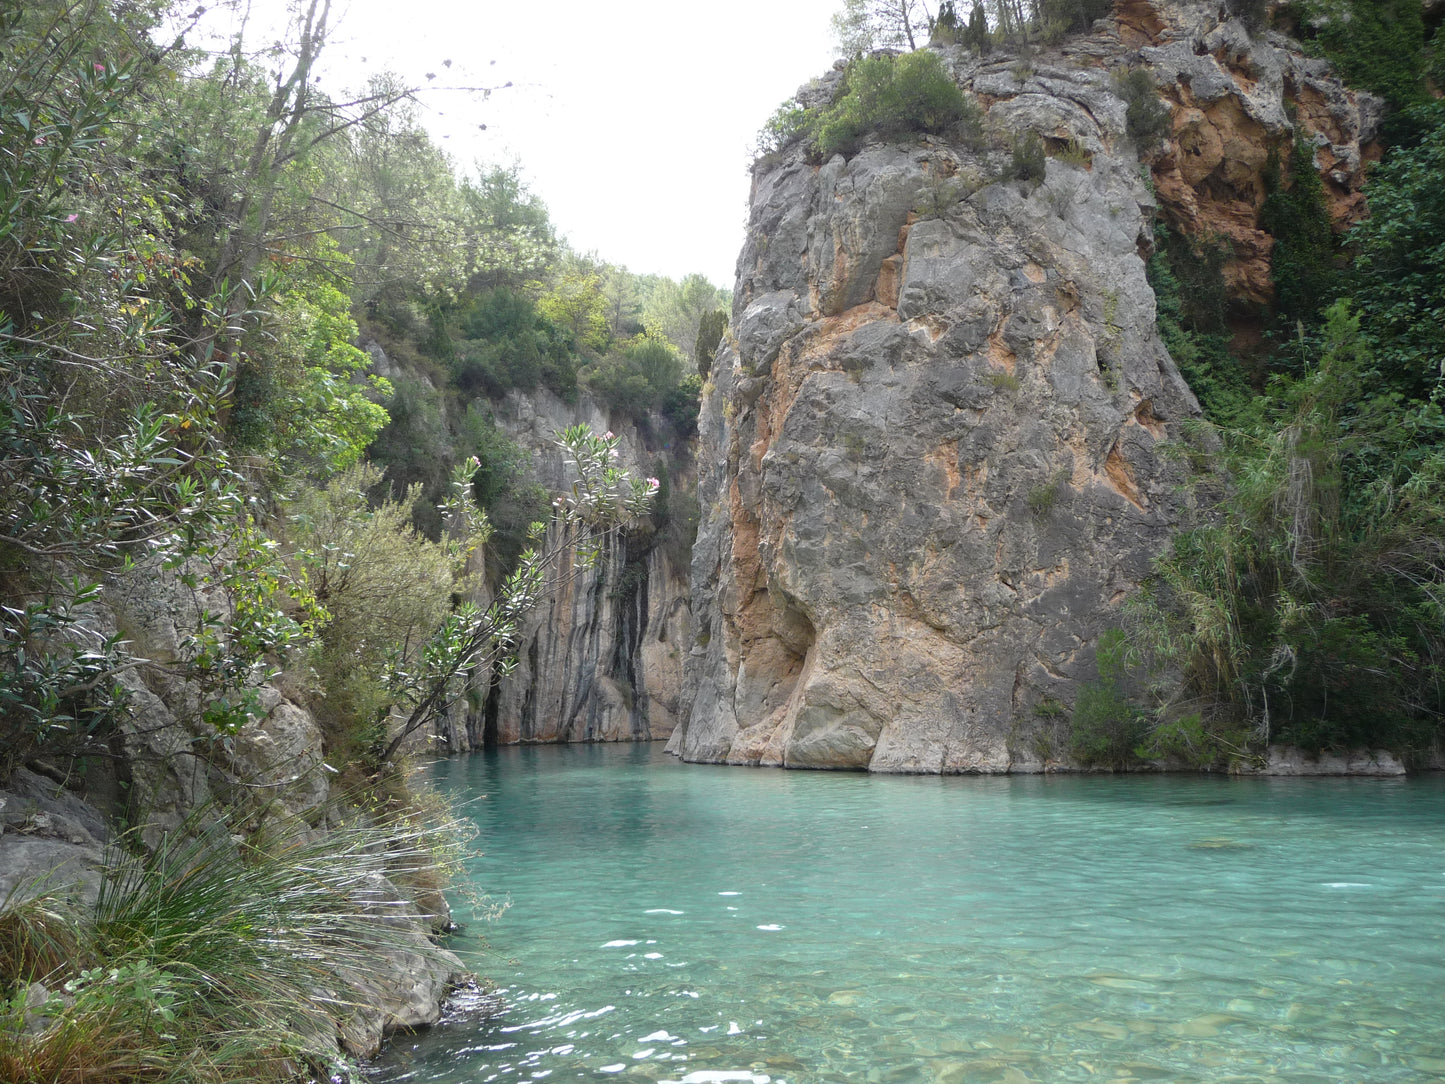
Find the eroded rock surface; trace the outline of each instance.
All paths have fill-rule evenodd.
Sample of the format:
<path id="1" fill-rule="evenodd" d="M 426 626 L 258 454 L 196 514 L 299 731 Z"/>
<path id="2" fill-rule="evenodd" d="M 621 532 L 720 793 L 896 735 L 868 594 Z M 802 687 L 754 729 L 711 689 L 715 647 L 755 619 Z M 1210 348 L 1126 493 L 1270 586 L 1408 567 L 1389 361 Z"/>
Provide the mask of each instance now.
<path id="1" fill-rule="evenodd" d="M 1354 199 L 1372 114 L 1281 38 L 1255 39 L 1211 5 L 1122 3 L 1117 20 L 1029 60 L 944 51 L 956 80 L 986 105 L 989 136 L 981 146 L 934 136 L 867 144 L 852 157 L 812 163 L 796 148 L 755 172 L 748 241 L 740 258 L 730 343 L 720 351 L 700 421 L 700 531 L 692 562 L 694 637 L 688 670 L 686 715 L 668 748 L 688 760 L 901 772 L 1035 771 L 1057 766 L 1042 718 L 1072 703 L 1078 682 L 1094 677 L 1093 647 L 1190 509 L 1179 460 L 1165 452 L 1199 408 L 1156 335 L 1154 297 L 1144 274 L 1158 204 L 1140 155 L 1155 159 L 1160 194 L 1181 226 L 1211 232 L 1237 212 L 1251 227 L 1264 191 L 1256 184 L 1267 148 L 1291 140 L 1285 98 L 1318 93 L 1324 104 L 1300 118 L 1332 117 L 1331 154 L 1348 166 L 1339 187 Z M 1112 73 L 1136 60 L 1151 63 L 1173 108 L 1175 139 L 1158 148 L 1133 145 Z M 1051 151 L 1042 184 L 1011 178 L 1007 140 L 1032 130 Z M 1268 243 L 1241 247 L 1233 272 L 1236 296 L 1258 296 L 1267 284 Z M 804 93 L 827 95 L 834 75 Z"/>
<path id="2" fill-rule="evenodd" d="M 549 571 L 549 583 L 539 604 L 524 619 L 516 669 L 493 689 L 479 688 L 456 716 L 442 724 L 442 749 L 459 752 L 493 742 L 645 741 L 669 737 L 678 719 L 684 657 L 691 639 L 687 563 L 665 539 L 637 532 L 611 539 L 594 569 L 578 569 L 573 551 Z M 531 456 L 531 474 L 549 493 L 566 492 L 574 479 L 555 441 L 559 430 L 584 423 L 596 433 L 610 432 L 611 419 L 584 394 L 571 405 L 540 389 L 526 396 L 513 393 L 496 415 L 497 424 Z M 642 478 L 654 474 L 668 458 L 687 460 L 686 451 L 643 441 L 635 427 L 621 428 L 621 465 Z M 686 472 L 674 472 L 669 489 L 676 516 L 692 498 Z"/>
<path id="3" fill-rule="evenodd" d="M 105 869 L 126 853 L 123 847 L 108 852 L 109 818 L 122 815 L 138 828 L 141 842 L 152 850 L 176 834 L 193 833 L 230 809 L 249 830 L 299 830 L 297 837 L 323 844 L 348 807 L 332 795 L 321 729 L 305 704 L 305 691 L 285 675 L 252 687 L 257 713 L 233 734 L 223 735 L 203 720 L 206 695 L 185 663 L 188 643 L 207 611 L 224 613 L 230 605 L 223 591 L 188 585 L 180 571 L 144 561 L 107 577 L 100 599 L 85 612 L 86 628 L 94 635 L 122 634 L 142 663 L 122 673 L 130 706 L 110 744 L 112 753 L 83 774 L 36 762 L 42 772 L 19 767 L 0 790 L 0 899 L 14 903 L 37 894 L 74 898 L 84 907 L 95 905 Z M 315 1037 L 323 1049 L 335 1046 L 361 1056 L 376 1053 L 384 1035 L 437 1022 L 447 993 L 466 975 L 457 956 L 431 943 L 429 934 L 450 924 L 446 904 L 434 888 L 404 889 L 378 874 L 358 889 L 354 901 L 370 913 L 387 919 L 372 957 L 326 961 L 317 969 L 319 1025 L 330 1030 Z"/>
<path id="4" fill-rule="evenodd" d="M 1276 32 L 1252 34 L 1240 20 L 1219 20 L 1217 12 L 1205 5 L 1161 2 L 1150 6 L 1156 16 L 1138 54 L 1154 73 L 1172 109 L 1172 137 L 1152 161 L 1152 173 L 1159 198 L 1172 224 L 1193 235 L 1228 243 L 1230 254 L 1223 270 L 1233 297 L 1261 304 L 1273 297 L 1269 271 L 1273 240 L 1257 221 L 1268 191 L 1266 176 L 1270 156 L 1287 165 L 1297 128 L 1305 136 L 1323 180 L 1327 207 L 1338 228 L 1348 227 L 1365 214 L 1364 169 L 1381 154 L 1376 140 L 1384 103 L 1373 95 L 1346 89 L 1323 58 L 1306 56 L 1296 41 Z"/>

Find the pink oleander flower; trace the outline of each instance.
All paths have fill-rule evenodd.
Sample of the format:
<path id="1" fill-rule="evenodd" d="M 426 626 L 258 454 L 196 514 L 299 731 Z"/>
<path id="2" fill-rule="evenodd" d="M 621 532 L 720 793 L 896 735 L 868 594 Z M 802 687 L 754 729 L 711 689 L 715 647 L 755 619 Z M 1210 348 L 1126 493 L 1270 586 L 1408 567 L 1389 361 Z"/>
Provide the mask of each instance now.
<path id="1" fill-rule="evenodd" d="M 78 214 L 71 214 L 66 216 L 64 220 L 67 223 L 72 223 L 78 220 Z"/>
<path id="2" fill-rule="evenodd" d="M 616 439 L 614 433 L 610 430 L 605 433 L 604 438 L 605 439 L 610 441 Z"/>
<path id="3" fill-rule="evenodd" d="M 655 477 L 648 477 L 646 480 L 650 490 L 657 491 L 660 487 L 660 481 Z"/>
<path id="4" fill-rule="evenodd" d="M 105 64 L 97 62 L 93 64 L 93 68 L 95 72 L 100 73 L 104 73 L 105 69 Z"/>
<path id="5" fill-rule="evenodd" d="M 36 135 L 33 140 L 33 145 L 45 145 L 46 141 L 46 137 L 42 135 Z"/>

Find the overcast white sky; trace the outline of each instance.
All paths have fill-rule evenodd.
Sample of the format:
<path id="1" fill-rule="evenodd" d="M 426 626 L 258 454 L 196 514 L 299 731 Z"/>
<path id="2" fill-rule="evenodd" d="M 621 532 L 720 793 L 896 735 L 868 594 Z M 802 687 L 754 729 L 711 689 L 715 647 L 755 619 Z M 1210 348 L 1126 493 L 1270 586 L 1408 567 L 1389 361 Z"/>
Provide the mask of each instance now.
<path id="1" fill-rule="evenodd" d="M 437 84 L 515 84 L 484 101 L 470 95 L 435 93 L 428 98 L 427 127 L 460 164 L 519 162 L 531 188 L 548 205 L 553 221 L 577 249 L 638 272 L 680 277 L 695 270 L 730 289 L 745 222 L 750 145 L 765 120 L 799 85 L 829 69 L 833 59 L 829 20 L 843 0 L 727 0 L 707 5 L 675 0 L 512 0 L 333 0 L 333 33 L 326 57 L 324 85 L 333 92 L 361 86 L 369 74 L 386 68 L 418 81 L 434 71 Z M 253 0 L 255 22 L 275 23 L 287 0 Z"/>

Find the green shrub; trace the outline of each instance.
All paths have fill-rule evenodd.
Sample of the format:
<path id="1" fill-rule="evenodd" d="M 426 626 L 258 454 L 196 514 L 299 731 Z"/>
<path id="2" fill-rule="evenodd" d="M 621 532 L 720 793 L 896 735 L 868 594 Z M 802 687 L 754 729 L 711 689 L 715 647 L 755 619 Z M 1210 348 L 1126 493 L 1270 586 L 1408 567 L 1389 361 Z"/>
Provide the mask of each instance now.
<path id="1" fill-rule="evenodd" d="M 826 158 L 838 153 L 851 154 L 869 131 L 876 131 L 890 139 L 912 131 L 940 132 L 951 125 L 962 123 L 966 127 L 981 127 L 981 109 L 965 96 L 944 68 L 938 55 L 926 49 L 900 56 L 884 55 L 857 60 L 849 67 L 842 95 L 815 118 L 813 130 L 819 152 Z"/>
<path id="2" fill-rule="evenodd" d="M 693 436 L 697 430 L 697 421 L 700 411 L 702 388 L 702 379 L 697 373 L 688 373 L 662 397 L 661 411 L 670 422 L 678 435 L 685 438 Z"/>
<path id="3" fill-rule="evenodd" d="M 1291 329 L 1301 320 L 1314 324 L 1322 308 L 1333 300 L 1340 279 L 1334 268 L 1335 242 L 1321 178 L 1315 163 L 1315 145 L 1301 128 L 1297 128 L 1291 151 L 1287 177 L 1283 174 L 1277 149 L 1272 148 L 1263 173 L 1267 195 L 1260 211 L 1259 222 L 1274 238 L 1270 268 L 1276 296 L 1275 305 L 1280 324 Z"/>
<path id="4" fill-rule="evenodd" d="M 1026 502 L 1032 514 L 1041 519 L 1046 518 L 1056 505 L 1062 486 L 1067 479 L 1067 471 L 1058 471 L 1045 482 L 1031 488 L 1026 498 Z"/>
<path id="5" fill-rule="evenodd" d="M 775 156 L 807 135 L 809 128 L 809 117 L 806 109 L 794 99 L 789 99 L 778 106 L 758 134 L 756 141 L 755 151 L 758 158 Z"/>
<path id="6" fill-rule="evenodd" d="M 1147 732 L 1143 715 L 1129 700 L 1126 691 L 1127 640 L 1120 629 L 1111 629 L 1101 635 L 1096 650 L 1098 680 L 1084 684 L 1079 688 L 1070 725 L 1069 752 L 1080 764 L 1120 770 L 1128 767 L 1137 757 L 1136 748 Z"/>
<path id="7" fill-rule="evenodd" d="M 382 688 L 391 654 L 401 645 L 419 643 L 446 619 L 453 591 L 467 589 L 454 578 L 453 557 L 444 547 L 417 534 L 412 527 L 412 510 L 421 497 L 419 485 L 371 508 L 366 495 L 380 482 L 380 471 L 362 464 L 333 477 L 324 487 L 303 487 L 287 506 L 289 538 L 317 596 L 329 615 L 311 659 L 325 694 L 320 715 L 333 750 L 351 760 L 364 757 L 391 699 Z"/>
<path id="8" fill-rule="evenodd" d="M 696 340 L 695 357 L 698 374 L 705 379 L 710 372 L 717 348 L 727 328 L 728 314 L 724 309 L 716 309 L 704 314 L 700 321 Z"/>
<path id="9" fill-rule="evenodd" d="M 370 460 L 385 469 L 385 479 L 394 498 L 398 498 L 412 486 L 420 483 L 422 500 L 418 507 L 417 527 L 430 537 L 440 537 L 441 524 L 434 508 L 443 495 L 452 455 L 452 446 L 443 420 L 441 396 L 426 381 L 399 377 L 394 384 L 394 394 L 389 406 L 390 422 L 375 438 L 369 450 Z"/>
<path id="10" fill-rule="evenodd" d="M 1225 317 L 1227 299 L 1222 269 L 1229 252 L 1226 242 L 1187 238 L 1159 223 L 1155 229 L 1155 250 L 1147 266 L 1147 276 L 1156 296 L 1156 324 L 1160 337 L 1210 421 L 1220 425 L 1235 425 L 1255 395 L 1238 360 L 1233 356 Z"/>
<path id="11" fill-rule="evenodd" d="M 1039 136 L 1033 131 L 1028 131 L 1020 137 L 1015 137 L 1012 143 L 1012 152 L 1009 176 L 1015 179 L 1027 182 L 1041 183 L 1046 177 L 1046 155 L 1043 143 Z"/>
<path id="12" fill-rule="evenodd" d="M 302 821 L 263 832 L 214 808 L 203 808 L 148 855 L 132 837 L 111 848 L 94 907 L 44 897 L 4 908 L 0 927 L 19 950 L 1 961 L 0 981 L 9 992 L 42 980 L 56 996 L 39 1010 L 49 1026 L 36 1032 L 26 1028 L 24 997 L 10 998 L 0 1011 L 0 1079 L 29 1082 L 94 1080 L 210 1084 L 242 1080 L 281 1082 L 353 1072 L 335 1059 L 336 1026 L 362 1007 L 342 976 L 367 974 L 386 947 L 428 955 L 427 947 L 364 895 L 379 879 L 426 875 L 435 863 L 422 831 L 400 817 L 383 815 L 316 834 Z"/>
<path id="13" fill-rule="evenodd" d="M 643 334 L 620 350 L 615 350 L 587 367 L 582 376 L 589 387 L 610 407 L 637 419 L 644 418 L 650 410 L 661 410 L 683 377 L 682 357 L 667 340 Z"/>
<path id="14" fill-rule="evenodd" d="M 1005 370 L 989 368 L 983 375 L 983 381 L 997 391 L 1017 392 L 1021 387 L 1021 383 L 1016 375 Z"/>
<path id="15" fill-rule="evenodd" d="M 534 302 L 521 292 L 502 285 L 476 296 L 459 319 L 462 340 L 454 344 L 450 368 L 455 386 L 471 395 L 481 394 L 496 400 L 512 389 L 529 391 L 541 384 L 568 401 L 576 393 L 576 355 L 569 333 L 538 313 Z"/>
<path id="16" fill-rule="evenodd" d="M 1171 110 L 1158 96 L 1156 80 L 1147 68 L 1134 68 L 1114 74 L 1114 91 L 1126 104 L 1126 132 L 1141 150 L 1153 149 L 1171 130 Z"/>
<path id="17" fill-rule="evenodd" d="M 1421 0 L 1296 0 L 1302 14 L 1301 31 L 1335 64 L 1350 85 L 1370 90 L 1386 98 L 1398 110 L 1426 101 L 1428 94 L 1423 77 L 1428 56 L 1425 20 Z"/>
<path id="18" fill-rule="evenodd" d="M 1207 769 L 1218 765 L 1250 758 L 1247 731 L 1238 727 L 1221 726 L 1218 721 L 1207 723 L 1201 713 L 1194 712 L 1156 724 L 1142 740 L 1136 752 L 1143 758 L 1169 761 L 1197 769 Z"/>
<path id="19" fill-rule="evenodd" d="M 1416 145 L 1394 149 L 1372 175 L 1369 190 L 1371 216 L 1357 226 L 1350 237 L 1359 254 L 1349 280 L 1375 358 L 1374 383 L 1418 402 L 1439 398 L 1442 374 L 1440 367 L 1441 328 L 1445 325 L 1445 183 L 1445 102 L 1413 109 L 1412 116 L 1424 134 Z"/>

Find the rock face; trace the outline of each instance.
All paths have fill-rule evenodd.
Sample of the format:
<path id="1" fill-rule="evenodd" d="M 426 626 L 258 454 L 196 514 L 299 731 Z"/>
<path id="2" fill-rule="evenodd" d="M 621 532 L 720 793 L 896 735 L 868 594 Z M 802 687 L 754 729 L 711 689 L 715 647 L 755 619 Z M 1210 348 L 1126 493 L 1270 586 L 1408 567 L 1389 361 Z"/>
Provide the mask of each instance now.
<path id="1" fill-rule="evenodd" d="M 687 760 L 900 772 L 1030 772 L 1058 766 L 1044 719 L 1071 704 L 1078 683 L 1095 677 L 1093 648 L 1188 511 L 1181 466 L 1165 452 L 1199 408 L 1156 335 L 1154 297 L 1144 273 L 1157 205 L 1131 138 L 1109 68 L 1125 64 L 1127 33 L 1152 50 L 1166 97 L 1216 103 L 1288 89 L 1283 60 L 1247 89 L 1236 76 L 1249 57 L 1280 52 L 1202 7 L 1132 3 L 1085 35 L 1026 61 L 949 49 L 942 54 L 958 82 L 986 105 L 987 147 L 932 136 L 866 144 L 855 156 L 811 164 L 797 148 L 755 170 L 748 239 L 741 255 L 730 339 L 719 355 L 700 419 L 699 486 L 702 522 L 692 562 L 695 637 L 688 660 L 686 714 L 668 747 Z M 1051 152 L 1042 183 L 1012 178 L 1008 139 L 1032 130 Z M 1198 207 L 1226 190 L 1209 179 L 1227 168 L 1228 150 L 1192 192 Z M 837 74 L 799 92 L 802 99 L 827 100 Z M 1200 155 L 1170 146 L 1176 172 Z M 1178 105 L 1176 132 L 1200 128 Z M 1288 139 L 1282 101 L 1269 116 Z M 1218 88 L 1194 70 L 1217 65 Z"/>
<path id="2" fill-rule="evenodd" d="M 225 613 L 229 603 L 223 591 L 186 586 L 183 572 L 145 562 L 107 577 L 101 598 L 85 615 L 93 630 L 107 634 L 121 632 L 142 664 L 121 675 L 130 696 L 129 711 L 111 743 L 111 758 L 81 776 L 41 765 L 52 779 L 20 767 L 0 790 L 0 901 L 17 902 L 33 894 L 73 896 L 83 905 L 95 904 L 105 864 L 123 852 L 107 853 L 108 817 L 121 814 L 139 827 L 142 844 L 154 850 L 169 835 L 195 831 L 209 804 L 252 815 L 254 828 L 297 828 L 312 841 L 323 841 L 346 805 L 333 801 L 321 730 L 305 703 L 304 690 L 291 689 L 286 679 L 254 686 L 258 715 L 227 737 L 201 720 L 206 696 L 181 663 L 204 610 Z M 384 1035 L 437 1022 L 446 994 L 467 976 L 461 960 L 428 941 L 433 928 L 446 925 L 445 902 L 433 891 L 406 892 L 379 874 L 353 900 L 363 909 L 388 918 L 386 933 L 367 962 L 332 966 L 329 980 L 318 970 L 318 1003 L 335 1018 L 335 1036 L 317 1036 L 320 1042 L 362 1057 L 377 1053 Z M 84 786 L 86 801 L 68 788 Z"/>
<path id="3" fill-rule="evenodd" d="M 663 538 L 636 533 L 612 540 L 595 569 L 578 570 L 571 554 L 553 570 L 542 602 L 525 618 L 516 670 L 490 689 L 485 678 L 465 709 L 442 726 L 443 747 L 462 752 L 491 743 L 654 740 L 669 737 L 678 719 L 683 660 L 691 637 L 686 561 Z M 564 492 L 573 481 L 555 441 L 559 430 L 581 423 L 600 433 L 612 430 L 613 421 L 584 395 L 576 405 L 565 404 L 543 389 L 524 397 L 514 393 L 497 413 L 496 423 L 532 457 L 532 475 L 549 492 Z M 642 476 L 661 474 L 663 461 L 688 461 L 687 451 L 644 440 L 635 427 L 615 426 L 622 435 L 622 465 Z M 686 471 L 673 470 L 670 500 L 674 515 L 692 499 Z"/>
<path id="4" fill-rule="evenodd" d="M 1271 154 L 1288 163 L 1297 126 L 1313 149 L 1332 219 L 1343 229 L 1364 214 L 1364 168 L 1381 154 L 1375 141 L 1384 103 L 1371 95 L 1345 89 L 1324 59 L 1306 56 L 1296 42 L 1276 32 L 1253 36 L 1240 20 L 1220 21 L 1214 7 L 1162 2 L 1154 5 L 1134 3 L 1126 19 L 1143 61 L 1151 68 L 1172 108 L 1172 137 L 1151 165 L 1158 197 L 1171 223 L 1188 234 L 1228 241 L 1231 253 L 1223 271 L 1234 298 L 1260 303 L 1273 297 L 1269 271 L 1273 240 L 1256 222 L 1267 194 L 1266 171 Z M 1139 18 L 1143 8 L 1154 17 Z"/>
<path id="5" fill-rule="evenodd" d="M 503 681 L 485 710 L 494 713 L 496 742 L 643 741 L 669 737 L 676 723 L 683 655 L 689 640 L 685 571 L 675 568 L 664 549 L 643 549 L 623 537 L 609 542 L 597 567 L 584 572 L 574 568 L 571 552 L 554 574 L 552 591 L 527 620 L 516 670 Z"/>

